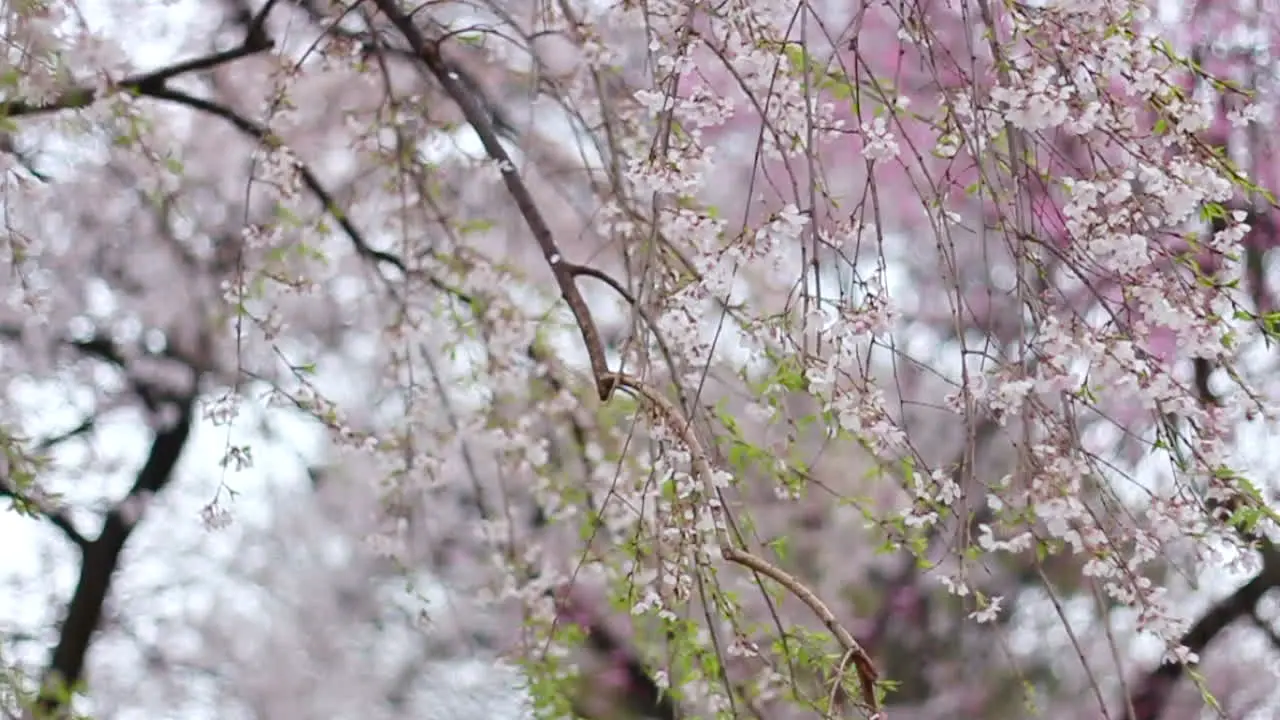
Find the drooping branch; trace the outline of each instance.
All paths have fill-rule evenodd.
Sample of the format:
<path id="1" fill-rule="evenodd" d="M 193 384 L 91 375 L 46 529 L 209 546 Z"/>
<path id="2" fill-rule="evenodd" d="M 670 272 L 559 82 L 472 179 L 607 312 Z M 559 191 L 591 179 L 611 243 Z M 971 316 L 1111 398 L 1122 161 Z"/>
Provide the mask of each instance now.
<path id="1" fill-rule="evenodd" d="M 852 665 L 857 673 L 862 692 L 862 698 L 873 719 L 883 718 L 876 693 L 876 683 L 879 677 L 873 661 L 860 644 L 821 599 L 799 579 L 766 560 L 734 544 L 717 518 L 716 535 L 724 559 L 772 580 L 809 608 L 842 647 L 843 655 L 840 663 L 842 667 Z M 708 454 L 693 431 L 692 424 L 676 405 L 647 384 L 634 377 L 621 373 L 611 373 L 601 380 L 601 386 L 622 388 L 634 393 L 678 435 L 689 449 L 695 474 L 701 484 L 704 498 L 722 513 L 722 498 L 716 487 Z"/>
<path id="2" fill-rule="evenodd" d="M 129 366 L 126 349 L 103 333 L 97 333 L 87 338 L 81 339 L 64 338 L 57 343 L 84 356 L 104 362 L 129 375 Z M 131 389 L 149 412 L 155 412 L 162 401 L 175 399 L 172 391 L 135 377 L 128 377 Z M 209 372 L 214 369 L 199 357 L 191 356 L 170 343 L 157 353 L 143 352 L 154 357 L 162 357 L 200 372 Z M 0 337 L 20 342 L 23 337 L 22 327 L 4 323 L 0 328 Z M 67 437 L 88 432 L 96 420 L 90 417 L 79 426 L 66 434 Z M 45 449 L 68 438 L 49 438 L 44 443 Z"/>
<path id="3" fill-rule="evenodd" d="M 498 165 L 508 192 L 539 246 L 563 298 L 573 314 L 584 341 L 600 400 L 608 401 L 615 389 L 624 388 L 634 393 L 679 435 L 689 448 L 695 472 L 703 488 L 704 502 L 713 504 L 716 513 L 723 514 L 722 499 L 716 487 L 708 456 L 692 430 L 692 425 L 680 410 L 660 393 L 638 378 L 609 371 L 599 332 L 589 308 L 576 285 L 577 276 L 587 274 L 583 267 L 566 261 L 536 203 L 499 139 L 491 118 L 478 101 L 458 79 L 451 75 L 440 51 L 439 40 L 427 38 L 410 17 L 399 9 L 393 0 L 373 0 L 379 9 L 401 33 L 424 64 L 458 106 L 480 140 L 488 156 Z M 820 598 L 796 578 L 732 542 L 718 518 L 715 531 L 723 559 L 775 581 L 811 609 L 838 641 L 845 653 L 840 665 L 851 665 L 857 670 L 865 704 L 875 718 L 881 718 L 875 686 L 878 674 L 869 656 Z"/>
<path id="4" fill-rule="evenodd" d="M 887 586 L 881 593 L 886 599 L 860 640 L 869 653 L 874 654 L 882 648 L 895 617 L 900 615 L 904 604 L 915 606 L 921 603 L 923 592 L 918 586 L 921 575 L 919 559 L 913 554 L 907 554 L 901 561 L 897 570 L 887 581 Z M 958 487 L 965 487 L 965 476 L 974 472 L 972 459 L 984 454 L 1000 427 L 993 417 L 988 416 L 979 420 L 972 435 L 972 445 L 962 449 L 952 464 L 952 480 Z M 990 507 L 985 501 L 967 518 L 960 518 L 960 522 L 967 524 L 974 532 L 978 525 L 988 521 L 991 515 Z M 942 524 L 934 524 L 925 531 L 926 543 L 935 544 L 942 529 Z"/>
<path id="5" fill-rule="evenodd" d="M 1262 559 L 1262 567 L 1252 579 L 1233 593 L 1209 608 L 1179 641 L 1191 652 L 1200 655 L 1219 634 L 1240 619 L 1257 618 L 1257 607 L 1262 597 L 1271 589 L 1280 587 L 1280 551 L 1266 538 L 1257 533 L 1244 533 L 1246 539 L 1257 543 Z M 1248 208 L 1245 220 L 1251 227 L 1244 240 L 1247 289 L 1255 305 L 1256 318 L 1262 319 L 1274 304 L 1274 298 L 1267 287 L 1262 265 L 1262 253 L 1275 237 L 1278 226 L 1266 211 Z M 1158 720 L 1166 708 L 1179 680 L 1186 671 L 1185 663 L 1171 661 L 1146 673 L 1124 700 L 1123 720 Z M 1210 378 L 1217 366 L 1205 357 L 1192 358 L 1194 385 L 1197 399 L 1203 408 L 1221 407 L 1222 400 L 1210 385 Z M 1205 503 L 1211 516 L 1227 518 L 1231 513 L 1231 500 L 1211 498 Z M 1215 236 L 1229 229 L 1226 214 L 1218 214 L 1211 218 L 1210 233 Z M 1207 260 L 1209 277 L 1218 277 L 1219 260 L 1210 256 Z M 1225 155 L 1230 155 L 1230 141 L 1223 137 L 1213 144 L 1223 146 Z M 1199 57 L 1203 50 L 1198 47 L 1192 57 Z M 1170 425 L 1177 422 L 1177 416 L 1169 416 Z M 1204 80 L 1198 75 L 1197 82 Z"/>
<path id="6" fill-rule="evenodd" d="M 534 199 L 502 144 L 490 113 L 453 71 L 441 53 L 438 40 L 427 38 L 408 15 L 399 9 L 393 0 L 374 0 L 377 7 L 402 34 L 413 51 L 459 107 L 467 121 L 477 134 L 489 158 L 498 165 L 508 192 L 535 239 L 545 258 L 564 300 L 571 311 L 582 335 L 600 398 L 607 401 L 614 387 L 604 380 L 609 374 L 600 334 L 583 296 L 576 285 L 575 277 Z"/>

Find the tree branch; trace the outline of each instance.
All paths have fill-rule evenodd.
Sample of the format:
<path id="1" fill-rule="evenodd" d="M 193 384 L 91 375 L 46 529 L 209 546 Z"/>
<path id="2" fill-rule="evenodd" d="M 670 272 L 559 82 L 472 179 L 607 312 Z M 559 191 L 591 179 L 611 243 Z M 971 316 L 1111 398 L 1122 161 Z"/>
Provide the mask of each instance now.
<path id="1" fill-rule="evenodd" d="M 600 399 L 607 402 L 616 388 L 625 388 L 637 394 L 680 435 L 689 447 L 696 473 L 702 482 L 704 498 L 709 502 L 719 498 L 711 466 L 687 418 L 661 394 L 641 380 L 628 375 L 609 371 L 600 334 L 588 307 L 576 284 L 576 276 L 584 274 L 582 267 L 566 261 L 537 205 L 499 139 L 491 118 L 480 103 L 452 73 L 441 54 L 438 40 L 428 40 L 409 17 L 398 8 L 394 0 L 373 0 L 379 9 L 403 35 L 410 46 L 457 104 L 481 141 L 487 154 L 499 167 L 508 192 L 531 231 L 543 254 L 563 298 L 573 314 L 583 339 Z M 874 665 L 863 649 L 820 599 L 800 581 L 750 552 L 735 546 L 722 528 L 716 529 L 723 559 L 773 580 L 809 607 L 839 642 L 848 657 L 840 665 L 853 664 L 862 687 L 864 701 L 874 717 L 881 717 L 874 687 L 878 676 Z"/>
<path id="2" fill-rule="evenodd" d="M 161 401 L 180 399 L 173 397 L 173 392 L 151 384 L 129 375 L 129 365 L 125 351 L 116 342 L 105 335 L 98 333 L 84 340 L 64 339 L 58 342 L 84 355 L 110 364 L 125 372 L 127 380 L 147 410 L 154 412 Z M 199 372 L 206 372 L 212 370 L 206 363 L 194 357 L 187 356 L 170 345 L 158 353 L 145 352 L 148 356 L 167 358 Z M 50 446 L 91 429 L 94 419 L 90 417 L 79 427 L 61 437 L 50 438 L 43 444 Z M 21 341 L 23 334 L 22 328 L 14 325 L 0 325 L 0 337 Z"/>
<path id="3" fill-rule="evenodd" d="M 275 44 L 265 31 L 265 18 L 278 0 L 269 0 L 248 23 L 244 42 L 234 49 L 183 62 L 152 72 L 127 78 L 117 86 L 135 92 L 141 96 L 174 103 L 224 119 L 244 134 L 267 146 L 273 146 L 279 143 L 266 127 L 239 114 L 232 109 L 212 101 L 199 98 L 169 87 L 168 81 L 183 74 L 212 68 L 271 49 Z M 341 227 L 361 256 L 379 263 L 389 264 L 407 275 L 406 264 L 396 255 L 373 249 L 337 205 L 333 197 L 316 175 L 306 164 L 300 163 L 299 170 L 305 185 L 320 202 L 324 209 Z M 0 117 L 19 117 L 86 107 L 98 99 L 93 89 L 81 87 L 71 90 L 52 102 L 38 105 L 16 102 L 5 105 L 0 102 Z M 435 282 L 435 286 L 445 289 L 442 283 Z"/>
<path id="4" fill-rule="evenodd" d="M 69 516 L 61 510 L 52 506 L 40 498 L 19 490 L 10 478 L 0 478 L 0 497 L 9 497 L 19 514 L 34 515 L 44 518 L 59 530 L 62 534 L 82 551 L 89 545 L 88 541 L 75 527 Z"/>
<path id="5" fill-rule="evenodd" d="M 244 42 L 236 48 L 180 62 L 146 73 L 129 76 L 115 86 L 122 90 L 145 94 L 147 89 L 163 88 L 169 80 L 184 74 L 206 70 L 269 50 L 274 46 L 263 30 L 266 16 L 277 0 L 269 0 L 252 21 Z M 12 118 L 52 113 L 64 110 L 88 107 L 99 99 L 97 92 L 92 88 L 80 86 L 69 90 L 50 102 L 33 104 L 19 100 L 5 104 L 0 101 L 0 117 Z"/>
<path id="6" fill-rule="evenodd" d="M 403 35 L 413 51 L 459 107 L 467 121 L 477 134 L 487 154 L 499 167 L 508 192 L 542 251 L 563 298 L 573 314 L 583 338 L 600 399 L 608 400 L 614 388 L 597 326 L 581 293 L 577 287 L 575 276 L 556 243 L 550 228 L 500 140 L 491 115 L 453 70 L 441 53 L 438 40 L 428 40 L 409 16 L 399 9 L 393 0 L 374 0 L 377 7 Z"/>
<path id="7" fill-rule="evenodd" d="M 363 57 L 378 55 L 412 62 L 420 73 L 422 68 L 417 67 L 418 56 L 411 50 L 386 45 L 372 32 L 345 29 L 339 25 L 342 17 L 330 22 L 313 0 L 293 0 L 295 5 L 325 34 L 342 41 L 357 44 Z M 522 133 L 512 119 L 509 112 L 486 91 L 482 82 L 464 61 L 442 55 L 449 72 L 454 74 L 489 114 L 495 130 L 498 135 L 514 142 L 518 141 Z"/>
<path id="8" fill-rule="evenodd" d="M 269 147 L 280 143 L 266 127 L 243 116 L 232 109 L 218 103 L 193 96 L 184 92 L 161 86 L 140 89 L 142 95 L 156 99 L 171 102 L 218 117 L 225 120 L 246 135 Z M 402 259 L 390 253 L 374 249 L 340 209 L 330 192 L 326 189 L 314 172 L 304 163 L 299 163 L 299 172 L 305 185 L 321 203 L 324 211 L 334 219 L 347 235 L 360 255 L 370 260 L 391 265 L 403 273 L 407 273 L 407 268 Z"/>
<path id="9" fill-rule="evenodd" d="M 1274 649 L 1280 651 L 1280 637 L 1268 621 L 1259 614 L 1257 606 L 1255 606 L 1250 614 L 1250 619 L 1256 627 L 1266 635 Z"/>
<path id="10" fill-rule="evenodd" d="M 58 642 L 52 653 L 37 703 L 38 717 L 61 717 L 70 704 L 70 691 L 82 678 L 85 660 L 93 634 L 98 627 L 107 595 L 123 549 L 135 525 L 124 510 L 125 504 L 162 490 L 172 479 L 174 469 L 190 434 L 195 398 L 195 382 L 190 394 L 181 400 L 179 419 L 173 426 L 156 434 L 149 456 L 127 495 L 107 514 L 102 531 L 97 538 L 85 546 L 79 579 L 63 620 Z"/>
<path id="11" fill-rule="evenodd" d="M 171 347 L 162 354 L 189 367 L 192 374 L 191 388 L 180 393 L 132 378 L 133 389 L 150 411 L 157 411 L 163 403 L 175 403 L 180 415 L 174 425 L 157 433 L 148 459 L 138 474 L 129 492 L 108 512 L 99 535 L 91 542 L 77 531 L 68 518 L 46 506 L 34 503 L 81 551 L 80 577 L 63 620 L 58 643 L 53 650 L 37 702 L 37 718 L 63 717 L 70 700 L 70 692 L 80 680 L 91 639 L 100 621 L 105 600 L 124 545 L 132 531 L 136 517 L 130 507 L 161 490 L 168 484 L 190 432 L 199 377 L 206 364 L 196 359 L 180 357 Z M 127 353 L 115 342 L 102 334 L 83 340 L 63 340 L 66 346 L 86 355 L 128 371 Z M 22 338 L 21 328 L 0 326 L 0 337 Z M 14 489 L 0 486 L 0 494 L 18 498 Z M 74 434 L 92 425 L 91 417 L 69 434 Z"/>
<path id="12" fill-rule="evenodd" d="M 0 477 L 0 497 L 9 497 L 21 513 L 45 518 L 83 552 L 91 545 L 90 541 L 77 530 L 70 516 L 37 494 L 20 491 L 11 479 Z M 96 335 L 85 340 L 66 340 L 65 345 L 85 355 L 111 364 L 127 372 L 128 364 L 123 351 L 115 342 L 102 335 Z M 62 442 L 90 431 L 96 426 L 97 418 L 92 414 L 72 429 L 39 442 L 38 451 L 43 452 Z M 167 399 L 168 393 L 136 380 L 131 380 L 133 390 L 148 409 L 154 411 L 159 403 Z M 0 325 L 0 336 L 16 340 L 22 337 L 22 329 L 9 325 Z M 170 349 L 163 354 L 195 369 L 194 363 L 189 359 L 179 357 Z"/>

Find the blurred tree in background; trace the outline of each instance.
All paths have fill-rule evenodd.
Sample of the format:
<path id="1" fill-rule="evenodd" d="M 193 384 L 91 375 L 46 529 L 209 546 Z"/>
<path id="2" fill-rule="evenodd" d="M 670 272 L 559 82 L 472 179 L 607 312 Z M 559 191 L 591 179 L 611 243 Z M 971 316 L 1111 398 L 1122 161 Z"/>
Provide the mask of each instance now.
<path id="1" fill-rule="evenodd" d="M 780 0 L 515 0 L 508 2 L 22 0 L 3 6 L 3 301 L 0 305 L 0 491 L 15 511 L 0 516 L 0 705 L 11 717 L 198 718 L 730 717 L 1057 718 L 1271 718 L 1280 712 L 1276 534 L 1277 311 L 1274 212 L 1275 22 L 1266 4 L 959 0 L 869 3 Z"/>

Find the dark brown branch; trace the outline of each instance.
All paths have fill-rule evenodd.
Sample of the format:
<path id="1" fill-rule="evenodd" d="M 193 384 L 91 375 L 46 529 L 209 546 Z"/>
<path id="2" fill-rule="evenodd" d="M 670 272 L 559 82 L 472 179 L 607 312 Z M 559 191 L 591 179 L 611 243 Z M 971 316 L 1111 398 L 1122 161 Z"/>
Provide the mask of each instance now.
<path id="1" fill-rule="evenodd" d="M 265 30 L 266 17 L 277 0 L 269 0 L 257 13 L 253 12 L 248 0 L 241 0 L 235 4 L 234 13 L 234 20 L 244 27 L 245 35 L 244 45 L 260 45 L 265 44 L 269 46 L 272 42 Z"/>
<path id="2" fill-rule="evenodd" d="M 178 421 L 171 427 L 156 433 L 149 456 L 127 495 L 107 514 L 101 534 L 85 546 L 79 579 L 63 620 L 58 642 L 52 653 L 37 703 L 39 717 L 58 718 L 63 716 L 70 702 L 70 692 L 82 678 L 85 660 L 93 635 L 100 622 L 105 601 L 123 550 L 134 526 L 123 509 L 125 504 L 162 490 L 172 481 L 174 469 L 189 436 L 193 417 L 195 382 L 191 394 L 181 400 Z"/>
<path id="3" fill-rule="evenodd" d="M 612 393 L 613 382 L 607 380 L 608 372 L 603 346 L 595 323 L 576 283 L 577 275 L 587 275 L 606 282 L 626 297 L 630 296 L 606 275 L 566 261 L 533 198 L 499 139 L 491 114 L 441 55 L 438 42 L 427 40 L 409 17 L 398 9 L 392 0 L 375 0 L 375 4 L 402 33 L 412 49 L 459 107 L 479 137 L 489 157 L 498 164 L 508 191 L 542 251 L 563 298 L 575 317 L 586 347 L 600 398 L 606 401 Z M 579 623 L 587 631 L 587 644 L 600 667 L 575 702 L 575 712 L 589 718 L 614 717 L 621 707 L 627 714 L 673 720 L 676 716 L 675 705 L 660 689 L 637 656 L 622 644 L 578 602 L 565 594 L 557 600 L 570 621 Z"/>
<path id="4" fill-rule="evenodd" d="M 375 0 L 375 4 L 400 32 L 418 57 L 458 106 L 480 140 L 488 156 L 498 165 L 508 192 L 542 251 L 563 298 L 573 314 L 582 335 L 600 398 L 609 399 L 615 384 L 609 373 L 602 341 L 589 309 L 576 284 L 575 278 L 555 240 L 550 228 L 508 154 L 502 145 L 490 114 L 451 67 L 442 54 L 437 40 L 428 40 L 409 16 L 399 9 L 394 0 Z"/>
<path id="5" fill-rule="evenodd" d="M 99 535 L 92 542 L 79 533 L 65 515 L 41 505 L 34 505 L 81 550 L 80 577 L 63 620 L 58 642 L 53 651 L 37 703 L 38 718 L 62 718 L 65 714 L 70 694 L 83 675 L 84 662 L 93 634 L 99 623 L 112 578 L 133 525 L 127 506 L 163 489 L 171 479 L 172 471 L 189 435 L 198 376 L 206 364 L 197 359 L 184 357 L 171 346 L 159 354 L 191 368 L 193 380 L 189 390 L 179 391 L 158 387 L 138 378 L 130 378 L 133 390 L 149 411 L 158 412 L 164 404 L 175 403 L 181 412 L 175 426 L 157 433 L 148 460 L 137 476 L 129 493 L 108 512 Z M 127 353 L 114 341 L 104 335 L 95 335 L 83 340 L 64 340 L 59 342 L 83 355 L 118 367 L 128 375 Z M 46 446 L 90 428 L 94 422 L 91 417 L 75 429 L 47 441 Z M 22 338 L 21 328 L 0 325 L 0 337 Z M 1 487 L 0 494 L 19 498 L 9 487 Z"/>
<path id="6" fill-rule="evenodd" d="M 113 340 L 102 334 L 96 334 L 85 340 L 64 339 L 60 343 L 88 357 L 103 361 L 125 372 L 127 377 L 129 369 L 124 350 Z M 133 377 L 128 377 L 131 387 L 148 411 L 154 412 L 161 401 L 174 399 L 172 392 Z M 185 355 L 170 345 L 159 353 L 145 353 L 154 357 L 164 357 L 201 372 L 209 370 L 202 361 Z M 0 337 L 21 341 L 23 334 L 22 328 L 12 325 L 0 325 Z M 60 438 L 52 438 L 44 442 L 48 447 L 92 428 L 91 417 L 80 427 Z"/>
<path id="7" fill-rule="evenodd" d="M 74 438 L 82 436 L 94 430 L 97 426 L 97 415 L 89 415 L 75 427 L 71 429 L 44 439 L 37 446 L 37 450 L 42 453 L 47 452 L 60 445 Z"/>
<path id="8" fill-rule="evenodd" d="M 36 497 L 18 490 L 10 479 L 0 477 L 0 497 L 8 497 L 26 513 L 45 518 L 83 552 L 92 544 L 75 526 L 69 515 Z M 102 335 L 96 335 L 85 340 L 65 340 L 65 346 L 75 350 L 86 356 L 108 363 L 127 373 L 128 367 L 124 352 L 115 342 Z M 136 379 L 130 379 L 132 389 L 147 409 L 153 412 L 157 410 L 160 403 L 173 400 L 172 393 Z M 73 429 L 46 439 L 38 443 L 38 451 L 44 452 L 69 439 L 87 433 L 95 427 L 98 418 L 91 415 Z M 0 337 L 20 340 L 22 336 L 21 328 L 5 325 L 0 327 Z M 188 358 L 181 357 L 171 347 L 161 354 L 195 369 L 199 366 Z"/>
<path id="9" fill-rule="evenodd" d="M 665 339 L 650 315 L 627 288 L 606 272 L 592 267 L 564 261 L 565 271 L 573 278 L 586 277 L 598 280 L 608 286 L 622 298 L 644 325 L 653 331 L 653 338 L 656 343 L 663 358 L 674 374 L 676 370 L 675 360 Z"/>

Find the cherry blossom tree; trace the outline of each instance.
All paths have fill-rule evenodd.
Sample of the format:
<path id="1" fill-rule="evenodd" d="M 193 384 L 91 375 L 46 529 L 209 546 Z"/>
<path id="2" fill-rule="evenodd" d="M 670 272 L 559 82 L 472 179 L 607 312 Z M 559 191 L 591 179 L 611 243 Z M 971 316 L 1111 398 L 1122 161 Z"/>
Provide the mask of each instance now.
<path id="1" fill-rule="evenodd" d="M 873 3 L 695 0 L 426 3 L 247 0 L 154 7 L 116 0 L 85 6 L 50 0 L 5 9 L 5 261 L 12 279 L 0 317 L 9 394 L 34 384 L 72 394 L 83 418 L 70 432 L 34 437 L 37 410 L 6 406 L 4 494 L 70 543 L 78 573 L 39 666 L 14 661 L 16 704 L 44 716 L 127 705 L 127 685 L 92 648 L 119 642 L 127 606 L 106 613 L 131 535 L 181 476 L 194 427 L 223 432 L 201 516 L 213 531 L 235 523 L 245 472 L 284 477 L 285 465 L 263 464 L 279 418 L 303 418 L 322 431 L 343 522 L 290 495 L 244 550 L 298 559 L 293 572 L 227 565 L 228 582 L 280 599 L 276 614 L 185 617 L 220 696 L 203 706 L 246 715 L 406 713 L 405 694 L 438 646 L 425 644 L 401 662 L 361 668 L 360 653 L 400 653 L 381 616 L 390 601 L 372 590 L 398 575 L 442 583 L 465 610 L 395 625 L 493 665 L 492 690 L 535 717 L 1171 717 L 1271 717 L 1280 699 L 1258 675 L 1275 663 L 1276 519 L 1268 444 L 1274 433 L 1273 167 L 1264 125 L 1274 117 L 1271 30 L 1265 8 L 1208 2 L 1170 7 L 1135 0 Z M 118 470 L 91 453 L 81 469 L 62 446 L 101 443 L 102 424 L 122 415 L 151 437 L 151 450 L 85 533 L 65 475 Z M 255 672 L 284 652 L 308 659 L 271 694 Z M 303 551 L 327 537 L 364 542 L 334 566 Z M 151 702 L 174 708 L 198 681 L 176 671 Z M 351 679 L 360 693 L 315 692 L 318 674 Z"/>

